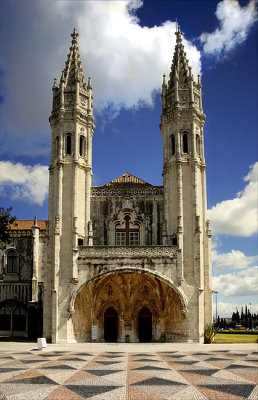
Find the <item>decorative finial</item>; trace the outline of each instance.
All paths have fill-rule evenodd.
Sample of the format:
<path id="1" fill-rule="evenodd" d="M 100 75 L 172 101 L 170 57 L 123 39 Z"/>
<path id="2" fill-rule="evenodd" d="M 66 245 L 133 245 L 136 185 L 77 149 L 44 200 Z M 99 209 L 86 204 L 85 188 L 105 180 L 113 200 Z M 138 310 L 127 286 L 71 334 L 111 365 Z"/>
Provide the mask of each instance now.
<path id="1" fill-rule="evenodd" d="M 37 214 L 35 214 L 34 221 L 34 226 L 38 226 L 37 219 Z"/>
<path id="2" fill-rule="evenodd" d="M 180 27 L 178 23 L 178 20 L 176 16 L 176 32 L 181 32 Z"/>
<path id="3" fill-rule="evenodd" d="M 74 42 L 77 42 L 77 39 L 79 35 L 77 31 L 76 32 L 76 28 L 74 28 L 73 33 L 72 32 L 71 36 Z"/>
<path id="4" fill-rule="evenodd" d="M 166 75 L 164 73 L 163 78 L 163 85 L 166 85 Z"/>
<path id="5" fill-rule="evenodd" d="M 88 83 L 87 87 L 88 89 L 92 89 L 91 80 L 90 76 L 89 78 L 88 76 Z"/>
<path id="6" fill-rule="evenodd" d="M 58 79 L 54 78 L 54 82 L 52 88 L 53 89 L 57 89 L 58 87 L 57 80 Z"/>
<path id="7" fill-rule="evenodd" d="M 177 20 L 177 17 L 176 20 L 176 32 L 175 32 L 177 39 L 177 41 L 182 41 L 182 37 L 183 33 L 181 30 Z"/>

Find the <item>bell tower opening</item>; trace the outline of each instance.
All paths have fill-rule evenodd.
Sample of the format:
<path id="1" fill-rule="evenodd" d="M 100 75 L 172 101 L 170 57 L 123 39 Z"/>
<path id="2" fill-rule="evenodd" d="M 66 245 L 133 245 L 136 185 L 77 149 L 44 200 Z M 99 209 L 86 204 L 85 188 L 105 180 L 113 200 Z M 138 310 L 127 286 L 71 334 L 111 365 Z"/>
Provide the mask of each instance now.
<path id="1" fill-rule="evenodd" d="M 144 307 L 139 311 L 138 316 L 138 332 L 139 342 L 150 342 L 152 339 L 152 315 L 151 311 L 146 307 Z"/>
<path id="2" fill-rule="evenodd" d="M 117 342 L 118 332 L 118 315 L 116 311 L 113 307 L 110 307 L 105 311 L 104 316 L 104 338 L 105 342 Z"/>

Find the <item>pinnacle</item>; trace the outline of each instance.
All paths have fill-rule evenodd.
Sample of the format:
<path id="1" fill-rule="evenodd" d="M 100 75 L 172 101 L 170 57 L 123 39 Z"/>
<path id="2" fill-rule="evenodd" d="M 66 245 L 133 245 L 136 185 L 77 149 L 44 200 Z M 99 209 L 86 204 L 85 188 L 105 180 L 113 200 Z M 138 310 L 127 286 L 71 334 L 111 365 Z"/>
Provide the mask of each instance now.
<path id="1" fill-rule="evenodd" d="M 72 39 L 73 37 L 73 42 L 76 42 L 77 44 L 77 39 L 79 35 L 76 29 L 77 28 L 74 28 L 73 33 L 71 35 Z"/>
<path id="2" fill-rule="evenodd" d="M 179 25 L 177 24 L 175 35 L 176 35 L 176 43 L 175 50 L 171 67 L 170 78 L 168 85 L 169 87 L 173 86 L 173 83 L 175 79 L 179 79 L 177 80 L 183 85 L 187 85 L 189 80 L 192 76 L 191 68 L 189 66 L 188 61 L 186 57 L 186 53 L 184 49 L 183 40 L 183 33 L 181 30 Z"/>
<path id="3" fill-rule="evenodd" d="M 79 35 L 75 27 L 71 35 L 72 39 L 72 41 L 67 58 L 60 82 L 62 82 L 67 86 L 72 86 L 77 82 L 79 82 L 80 86 L 85 86 L 86 84 L 82 66 L 82 63 L 80 57 L 78 45 L 78 37 Z"/>

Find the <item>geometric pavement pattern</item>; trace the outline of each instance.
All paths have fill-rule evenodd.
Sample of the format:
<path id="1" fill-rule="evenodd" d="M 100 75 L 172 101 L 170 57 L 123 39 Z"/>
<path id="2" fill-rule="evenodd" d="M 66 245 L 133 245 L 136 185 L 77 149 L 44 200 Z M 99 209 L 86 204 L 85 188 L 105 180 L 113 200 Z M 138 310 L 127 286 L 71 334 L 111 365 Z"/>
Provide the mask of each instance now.
<path id="1" fill-rule="evenodd" d="M 40 352 L 31 350 L 22 352 L 6 351 L 0 351 L 0 400 L 38 400 L 45 399 L 78 400 L 82 399 L 103 400 L 165 400 L 175 399 L 179 400 L 204 399 L 220 400 L 247 399 L 258 400 L 258 352 L 246 351 L 209 351 L 183 352 L 179 351 L 134 353 L 122 352 L 103 352 L 45 351 Z"/>

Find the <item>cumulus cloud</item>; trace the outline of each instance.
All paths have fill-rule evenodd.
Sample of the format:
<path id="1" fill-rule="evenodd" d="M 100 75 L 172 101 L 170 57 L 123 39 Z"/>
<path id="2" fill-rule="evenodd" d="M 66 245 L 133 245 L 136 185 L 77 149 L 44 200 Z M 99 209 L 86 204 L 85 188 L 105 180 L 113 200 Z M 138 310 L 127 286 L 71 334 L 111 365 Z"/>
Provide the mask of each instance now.
<path id="1" fill-rule="evenodd" d="M 215 290 L 222 294 L 226 297 L 243 296 L 257 295 L 258 279 L 258 267 L 256 266 L 232 273 L 228 273 L 215 276 L 212 279 L 213 290 Z"/>
<path id="2" fill-rule="evenodd" d="M 243 191 L 239 192 L 234 199 L 222 201 L 221 203 L 218 203 L 209 210 L 208 211 L 208 217 L 211 221 L 212 232 L 215 234 L 225 234 L 248 237 L 256 233 L 257 231 L 257 209 L 258 187 L 258 162 L 250 167 L 250 171 L 244 179 L 247 184 Z"/>
<path id="3" fill-rule="evenodd" d="M 1 161 L 0 164 L 0 192 L 3 197 L 5 193 L 9 195 L 9 190 L 12 199 L 17 199 L 25 201 L 36 204 L 42 205 L 44 201 L 47 197 L 48 191 L 48 166 L 37 165 L 31 166 L 20 163 L 13 164 L 12 162 L 8 161 L 7 162 Z"/>
<path id="4" fill-rule="evenodd" d="M 246 256 L 242 251 L 233 249 L 231 252 L 219 254 L 216 250 L 212 250 L 212 258 L 214 270 L 220 270 L 226 268 L 237 270 L 246 268 L 257 261 L 257 256 Z"/>
<path id="5" fill-rule="evenodd" d="M 203 44 L 203 49 L 205 53 L 219 56 L 221 54 L 226 54 L 238 45 L 246 40 L 248 32 L 257 19 L 257 12 L 254 0 L 251 0 L 247 6 L 241 7 L 237 0 L 224 0 L 219 2 L 215 14 L 219 21 L 219 27 L 215 29 L 215 31 L 211 33 L 201 33 L 200 39 Z"/>
<path id="6" fill-rule="evenodd" d="M 142 104 L 151 105 L 153 100 L 153 93 L 161 87 L 162 75 L 170 69 L 175 41 L 175 22 L 167 21 L 160 26 L 142 27 L 136 16 L 136 12 L 142 5 L 142 1 L 127 0 L 121 1 L 76 1 L 28 0 L 21 2 L 10 0 L 2 9 L 2 35 L 8 38 L 2 42 L 2 61 L 0 66 L 2 73 L 2 94 L 3 100 L 0 106 L 1 129 L 8 143 L 8 132 L 15 132 L 23 136 L 41 135 L 50 129 L 47 123 L 51 105 L 51 88 L 54 77 L 60 78 L 71 41 L 70 34 L 75 26 L 80 33 L 79 44 L 85 73 L 92 78 L 94 92 L 95 110 L 100 110 L 106 107 L 116 115 L 123 108 L 132 108 Z M 201 69 L 200 54 L 194 45 L 185 40 L 185 45 L 190 64 L 196 73 Z M 12 28 L 10 29 L 9 7 L 12 3 Z M 22 154 L 27 144 L 19 147 Z"/>

